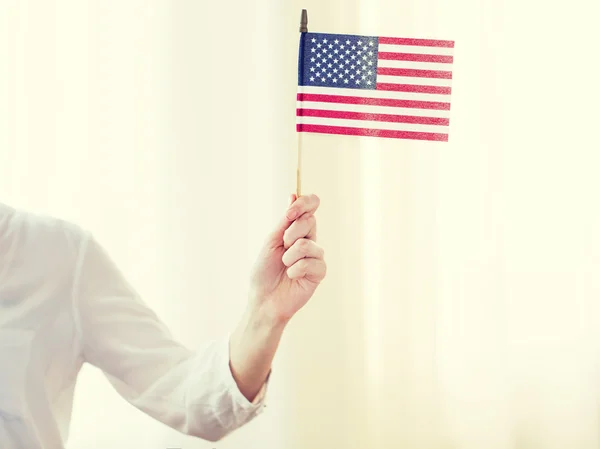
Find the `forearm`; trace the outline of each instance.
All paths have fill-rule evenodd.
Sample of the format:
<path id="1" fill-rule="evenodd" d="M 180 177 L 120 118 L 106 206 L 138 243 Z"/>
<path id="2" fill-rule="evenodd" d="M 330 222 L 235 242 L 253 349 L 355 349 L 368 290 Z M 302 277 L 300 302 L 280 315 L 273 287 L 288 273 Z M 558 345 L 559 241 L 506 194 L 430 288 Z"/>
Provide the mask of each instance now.
<path id="1" fill-rule="evenodd" d="M 282 320 L 274 319 L 262 310 L 249 309 L 245 314 L 231 336 L 229 344 L 230 350 L 230 368 L 240 391 L 249 401 L 253 401 L 264 384 L 271 369 L 272 362 L 280 342 L 286 323 Z"/>

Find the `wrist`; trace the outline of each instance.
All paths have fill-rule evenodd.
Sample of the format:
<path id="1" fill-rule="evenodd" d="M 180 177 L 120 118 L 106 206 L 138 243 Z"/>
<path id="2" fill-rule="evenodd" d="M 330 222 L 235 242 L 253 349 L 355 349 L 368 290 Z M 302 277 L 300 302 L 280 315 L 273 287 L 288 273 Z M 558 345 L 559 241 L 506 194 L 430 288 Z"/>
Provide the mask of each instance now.
<path id="1" fill-rule="evenodd" d="M 275 333 L 282 332 L 289 322 L 289 318 L 285 317 L 280 314 L 266 301 L 251 301 L 244 315 L 244 320 L 249 328 L 269 333 Z"/>
<path id="2" fill-rule="evenodd" d="M 271 365 L 284 330 L 286 321 L 278 319 L 264 307 L 256 307 L 251 303 L 230 338 L 229 346 L 230 354 L 230 367 L 233 377 L 241 392 L 249 401 L 253 401 L 256 395 L 266 380 L 271 369 Z"/>

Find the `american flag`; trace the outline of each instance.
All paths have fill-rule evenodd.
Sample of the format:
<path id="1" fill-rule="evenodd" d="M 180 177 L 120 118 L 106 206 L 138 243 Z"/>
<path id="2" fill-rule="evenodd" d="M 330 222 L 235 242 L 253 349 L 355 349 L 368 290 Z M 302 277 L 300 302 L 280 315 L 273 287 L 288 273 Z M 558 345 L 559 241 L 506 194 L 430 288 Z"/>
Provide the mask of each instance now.
<path id="1" fill-rule="evenodd" d="M 398 38 L 316 33 L 302 33 L 300 44 L 297 108 L 297 132 L 304 132 L 439 141 L 448 141 L 448 136 L 454 41 L 444 40 Z"/>

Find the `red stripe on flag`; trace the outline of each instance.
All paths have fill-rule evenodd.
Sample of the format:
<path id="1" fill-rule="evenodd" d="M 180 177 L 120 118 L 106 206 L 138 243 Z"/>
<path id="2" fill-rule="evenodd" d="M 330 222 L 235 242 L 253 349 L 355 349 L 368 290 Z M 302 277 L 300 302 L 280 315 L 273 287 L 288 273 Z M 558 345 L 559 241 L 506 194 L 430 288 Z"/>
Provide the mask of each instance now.
<path id="1" fill-rule="evenodd" d="M 339 111 L 312 109 L 307 109 L 299 108 L 297 111 L 297 116 L 302 116 L 330 118 L 356 120 L 385 122 L 406 123 L 415 124 L 432 125 L 449 126 L 449 118 L 428 117 L 386 114 L 368 113 L 364 113 L 344 111 Z"/>
<path id="2" fill-rule="evenodd" d="M 318 125 L 297 124 L 297 132 L 307 132 L 329 134 L 338 134 L 354 136 L 362 136 L 405 139 L 448 142 L 448 134 L 437 133 L 417 132 L 405 131 L 387 130 L 360 128 L 345 127 Z"/>
<path id="3" fill-rule="evenodd" d="M 388 52 L 378 52 L 378 59 L 385 60 L 393 60 L 412 61 L 419 62 L 442 63 L 453 63 L 453 56 L 445 55 L 421 54 L 404 53 Z"/>
<path id="4" fill-rule="evenodd" d="M 379 37 L 379 44 L 399 45 L 416 46 L 439 47 L 454 48 L 454 41 L 442 40 L 424 39 L 402 38 Z"/>
<path id="5" fill-rule="evenodd" d="M 377 74 L 380 75 L 403 76 L 408 77 L 422 77 L 427 78 L 448 79 L 452 79 L 452 72 L 448 71 L 428 70 L 411 69 L 395 68 L 379 67 L 377 70 Z"/>
<path id="6" fill-rule="evenodd" d="M 390 91 L 409 92 L 420 93 L 435 94 L 439 94 L 450 95 L 451 91 L 451 87 L 438 86 L 416 85 L 399 84 L 383 83 L 377 83 L 377 90 Z"/>
<path id="7" fill-rule="evenodd" d="M 297 101 L 312 102 L 335 103 L 346 104 L 367 105 L 405 108 L 409 108 L 433 110 L 450 110 L 450 103 L 442 102 L 419 101 L 409 100 L 401 100 L 382 98 L 372 98 L 334 95 L 316 94 L 309 94 L 297 93 Z"/>

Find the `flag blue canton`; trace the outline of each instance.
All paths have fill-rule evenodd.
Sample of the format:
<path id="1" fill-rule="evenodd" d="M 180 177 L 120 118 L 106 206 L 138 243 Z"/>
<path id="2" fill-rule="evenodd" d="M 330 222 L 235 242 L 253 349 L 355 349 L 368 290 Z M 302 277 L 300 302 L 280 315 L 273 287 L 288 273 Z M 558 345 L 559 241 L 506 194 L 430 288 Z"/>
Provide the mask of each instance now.
<path id="1" fill-rule="evenodd" d="M 300 49 L 299 80 L 299 86 L 313 86 L 339 88 L 364 89 L 376 89 L 378 50 L 378 37 L 337 34 L 311 33 L 303 33 Z"/>

